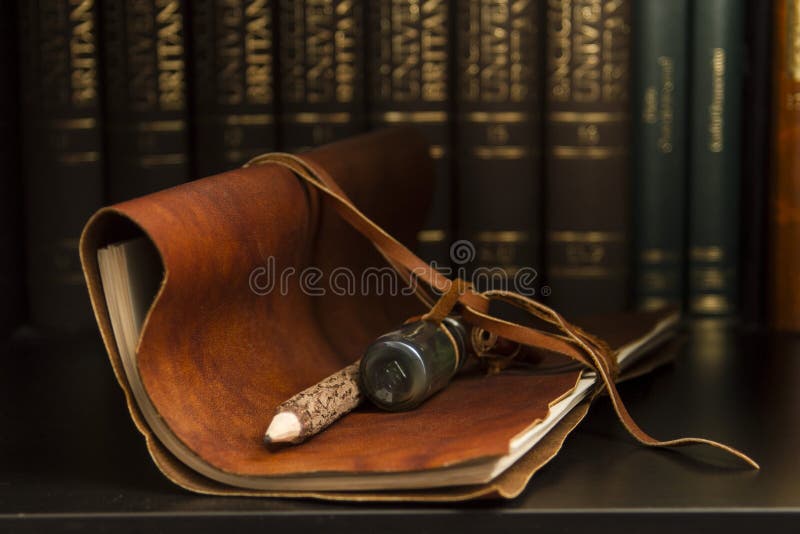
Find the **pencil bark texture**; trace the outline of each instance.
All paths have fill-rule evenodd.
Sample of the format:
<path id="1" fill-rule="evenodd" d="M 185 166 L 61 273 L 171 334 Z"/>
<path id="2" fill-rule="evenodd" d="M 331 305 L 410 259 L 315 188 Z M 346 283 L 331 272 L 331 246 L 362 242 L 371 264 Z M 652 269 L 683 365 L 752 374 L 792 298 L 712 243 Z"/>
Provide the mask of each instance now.
<path id="1" fill-rule="evenodd" d="M 363 399 L 358 380 L 360 361 L 357 361 L 310 387 L 278 406 L 275 413 L 286 412 L 293 412 L 298 418 L 301 425 L 301 433 L 293 442 L 298 443 L 318 433 L 341 417 L 354 409 Z"/>

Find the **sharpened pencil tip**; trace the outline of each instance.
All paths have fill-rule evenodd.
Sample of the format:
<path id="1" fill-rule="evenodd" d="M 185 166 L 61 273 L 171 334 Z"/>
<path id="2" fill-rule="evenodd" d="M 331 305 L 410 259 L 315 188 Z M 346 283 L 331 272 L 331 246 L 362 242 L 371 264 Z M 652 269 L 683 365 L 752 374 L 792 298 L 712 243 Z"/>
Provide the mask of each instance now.
<path id="1" fill-rule="evenodd" d="M 264 439 L 264 444 L 282 443 L 293 442 L 300 436 L 302 429 L 299 419 L 293 412 L 279 412 L 272 420 L 265 434 Z"/>

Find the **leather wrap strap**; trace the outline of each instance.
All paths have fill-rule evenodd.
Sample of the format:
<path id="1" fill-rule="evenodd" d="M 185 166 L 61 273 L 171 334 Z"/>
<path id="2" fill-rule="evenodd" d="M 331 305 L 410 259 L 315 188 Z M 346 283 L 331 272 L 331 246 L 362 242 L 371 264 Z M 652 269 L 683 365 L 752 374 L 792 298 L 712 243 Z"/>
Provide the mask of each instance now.
<path id="1" fill-rule="evenodd" d="M 327 197 L 338 214 L 355 229 L 365 236 L 405 281 L 413 287 L 418 298 L 431 309 L 422 318 L 439 324 L 457 305 L 462 318 L 469 324 L 501 338 L 564 355 L 595 371 L 600 378 L 610 397 L 615 411 L 622 424 L 635 439 L 644 445 L 658 447 L 671 447 L 695 444 L 704 444 L 723 450 L 740 459 L 756 470 L 760 468 L 755 461 L 737 449 L 708 439 L 688 437 L 663 441 L 653 438 L 637 425 L 622 402 L 614 381 L 618 372 L 616 356 L 607 344 L 567 321 L 553 309 L 527 297 L 508 291 L 488 291 L 480 293 L 462 280 L 453 282 L 426 263 L 360 211 L 325 170 L 304 157 L 286 153 L 269 153 L 252 159 L 245 167 L 272 163 L 287 168 L 308 184 L 317 189 Z M 489 303 L 494 300 L 506 302 L 555 327 L 561 334 L 555 334 L 496 318 L 489 313 Z"/>

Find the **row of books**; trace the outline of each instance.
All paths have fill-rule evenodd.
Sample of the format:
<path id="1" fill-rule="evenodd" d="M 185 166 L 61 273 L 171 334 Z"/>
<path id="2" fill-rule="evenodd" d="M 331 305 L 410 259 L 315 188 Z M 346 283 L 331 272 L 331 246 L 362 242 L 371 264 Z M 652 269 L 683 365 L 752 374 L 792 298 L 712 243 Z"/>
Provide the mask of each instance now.
<path id="1" fill-rule="evenodd" d="M 800 114 L 793 100 L 800 80 L 796 64 L 800 55 L 800 2 L 789 0 L 756 1 L 710 0 L 701 2 L 642 0 L 634 2 L 632 26 L 632 175 L 634 298 L 639 307 L 653 307 L 668 302 L 683 304 L 690 312 L 700 315 L 738 317 L 750 324 L 769 324 L 780 329 L 800 330 L 800 266 L 794 251 L 800 242 L 800 219 L 794 214 L 800 206 L 800 171 L 793 156 L 800 150 Z"/>
<path id="2" fill-rule="evenodd" d="M 77 240 L 83 225 L 97 207 L 236 167 L 253 156 L 270 150 L 300 150 L 373 128 L 402 124 L 419 126 L 429 138 L 439 174 L 431 214 L 420 236 L 422 256 L 441 265 L 451 264 L 450 243 L 463 238 L 474 245 L 473 266 L 499 266 L 510 274 L 529 266 L 539 271 L 538 290 L 553 306 L 569 315 L 678 304 L 697 314 L 735 316 L 743 310 L 756 320 L 763 317 L 767 242 L 765 199 L 770 155 L 770 34 L 796 31 L 799 2 L 779 0 L 775 23 L 769 2 L 738 0 L 548 0 L 373 0 L 39 0 L 17 2 L 15 17 L 3 17 L 2 71 L 21 73 L 2 80 L 2 168 L 10 170 L 2 185 L 2 247 L 10 258 L 24 248 L 25 257 L 3 263 L 0 278 L 10 297 L 3 305 L 3 324 L 26 319 L 46 328 L 73 329 L 92 324 L 77 255 Z M 800 326 L 800 301 L 781 305 L 790 323 Z M 24 212 L 24 239 L 20 240 L 19 212 Z M 774 268 L 788 270 L 791 263 L 779 261 Z M 792 33 L 786 46 L 794 59 Z"/>

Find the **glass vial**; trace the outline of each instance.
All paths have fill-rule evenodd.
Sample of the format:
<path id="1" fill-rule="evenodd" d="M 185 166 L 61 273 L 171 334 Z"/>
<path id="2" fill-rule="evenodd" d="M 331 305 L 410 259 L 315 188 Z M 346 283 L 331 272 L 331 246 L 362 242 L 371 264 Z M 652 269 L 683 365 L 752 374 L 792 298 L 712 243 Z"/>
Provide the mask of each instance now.
<path id="1" fill-rule="evenodd" d="M 360 365 L 360 379 L 363 392 L 376 406 L 389 411 L 400 411 L 413 409 L 429 397 L 446 386 L 467 358 L 466 352 L 467 332 L 463 324 L 457 318 L 447 317 L 442 324 L 451 334 L 456 342 L 458 353 L 446 333 L 434 323 L 423 321 L 411 323 L 380 337 L 367 348 Z"/>

